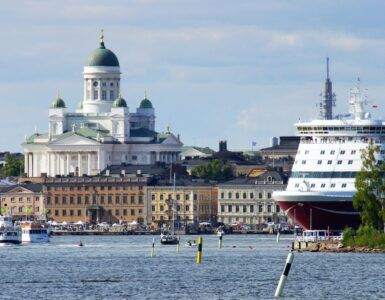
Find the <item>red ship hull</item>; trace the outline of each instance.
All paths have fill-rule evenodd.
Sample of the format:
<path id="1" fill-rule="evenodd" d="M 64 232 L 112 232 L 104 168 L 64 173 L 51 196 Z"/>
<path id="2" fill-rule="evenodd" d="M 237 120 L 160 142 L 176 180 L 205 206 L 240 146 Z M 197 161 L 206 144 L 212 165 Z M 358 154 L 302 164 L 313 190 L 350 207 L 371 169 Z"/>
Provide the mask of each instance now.
<path id="1" fill-rule="evenodd" d="M 308 202 L 284 201 L 277 201 L 281 209 L 285 211 L 296 224 L 300 224 L 305 229 L 342 230 L 347 227 L 357 228 L 360 223 L 360 218 L 358 213 L 354 209 L 351 201 L 339 201 L 335 202 L 331 201 Z"/>

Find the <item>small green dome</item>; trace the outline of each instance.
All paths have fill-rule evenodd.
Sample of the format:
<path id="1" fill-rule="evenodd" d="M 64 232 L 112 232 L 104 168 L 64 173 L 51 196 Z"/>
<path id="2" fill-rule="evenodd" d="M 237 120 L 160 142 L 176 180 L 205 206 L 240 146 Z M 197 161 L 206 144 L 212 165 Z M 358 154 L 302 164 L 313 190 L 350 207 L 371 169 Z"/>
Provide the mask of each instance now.
<path id="1" fill-rule="evenodd" d="M 150 100 L 145 97 L 140 103 L 140 107 L 138 108 L 146 109 L 153 108 L 153 106 Z"/>
<path id="2" fill-rule="evenodd" d="M 105 48 L 104 42 L 102 41 L 101 40 L 100 47 L 94 50 L 87 59 L 86 66 L 106 66 L 119 67 L 119 63 L 118 59 L 114 53 L 110 50 Z"/>
<path id="3" fill-rule="evenodd" d="M 126 107 L 127 107 L 126 101 L 120 96 L 113 102 L 112 106 L 113 108 Z"/>
<path id="4" fill-rule="evenodd" d="M 52 102 L 51 107 L 52 108 L 65 108 L 66 106 L 64 100 L 59 97 L 58 97 Z"/>

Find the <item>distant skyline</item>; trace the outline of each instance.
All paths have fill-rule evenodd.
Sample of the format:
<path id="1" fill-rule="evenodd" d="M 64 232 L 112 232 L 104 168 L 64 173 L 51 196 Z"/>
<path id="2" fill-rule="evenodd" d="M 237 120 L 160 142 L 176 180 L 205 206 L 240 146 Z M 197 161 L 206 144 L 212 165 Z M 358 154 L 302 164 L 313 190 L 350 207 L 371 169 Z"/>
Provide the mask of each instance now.
<path id="1" fill-rule="evenodd" d="M 256 148 L 268 146 L 271 137 L 295 134 L 293 124 L 300 118 L 304 120 L 316 117 L 319 113 L 316 107 L 326 74 L 325 58 L 330 56 L 331 77 L 337 98 L 336 112 L 346 112 L 349 89 L 354 86 L 358 75 L 362 80 L 363 86 L 368 89 L 368 99 L 380 107 L 373 114 L 383 116 L 385 88 L 385 20 L 383 16 L 385 5 L 382 1 L 220 1 L 135 0 L 131 1 L 41 1 L 1 1 L 0 33 L 2 44 L 0 51 L 0 146 L 0 150 L 20 151 L 24 136 L 32 134 L 36 125 L 39 132 L 47 132 L 47 109 L 59 90 L 70 110 L 74 110 L 83 96 L 82 77 L 83 66 L 87 57 L 98 45 L 100 30 L 104 29 L 106 47 L 115 52 L 120 62 L 122 74 L 121 92 L 132 112 L 136 109 L 146 90 L 156 110 L 158 131 L 163 131 L 169 123 L 171 130 L 180 135 L 184 145 L 208 146 L 217 150 L 219 140 L 227 140 L 229 149 L 251 149 L 252 140 L 257 142 Z"/>

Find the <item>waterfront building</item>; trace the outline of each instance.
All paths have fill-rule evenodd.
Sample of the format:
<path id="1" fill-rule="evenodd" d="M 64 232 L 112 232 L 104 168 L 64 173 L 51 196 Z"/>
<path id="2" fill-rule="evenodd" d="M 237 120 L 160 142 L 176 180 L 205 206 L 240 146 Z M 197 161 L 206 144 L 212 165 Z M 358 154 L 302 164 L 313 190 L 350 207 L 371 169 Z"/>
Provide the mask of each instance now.
<path id="1" fill-rule="evenodd" d="M 28 184 L 20 184 L 3 187 L 0 192 L 0 210 L 2 215 L 10 214 L 16 220 L 24 220 L 30 218 L 45 219 L 44 195 L 43 190 L 43 186 L 40 184 L 30 183 Z"/>
<path id="2" fill-rule="evenodd" d="M 273 201 L 272 197 L 273 191 L 284 190 L 286 186 L 284 176 L 275 171 L 260 170 L 256 170 L 247 177 L 241 177 L 222 183 L 218 185 L 218 221 L 229 225 L 235 223 L 239 223 L 251 225 L 264 224 L 270 222 L 277 222 L 285 221 L 286 217 L 277 204 Z"/>
<path id="3" fill-rule="evenodd" d="M 179 138 L 172 133 L 169 128 L 163 133 L 155 132 L 155 110 L 153 105 L 146 95 L 135 112 L 130 111 L 126 100 L 122 98 L 120 81 L 121 77 L 120 66 L 117 56 L 110 50 L 105 47 L 104 38 L 102 33 L 99 47 L 90 54 L 84 67 L 83 78 L 83 98 L 75 112 L 70 112 L 67 107 L 67 103 L 58 95 L 49 108 L 48 117 L 48 133 L 36 133 L 26 138 L 22 145 L 25 157 L 25 172 L 28 177 L 38 177 L 44 174 L 51 177 L 59 175 L 97 175 L 108 166 L 124 164 L 153 164 L 157 162 L 172 163 L 179 160 L 182 144 Z"/>
<path id="4" fill-rule="evenodd" d="M 46 197 L 45 204 L 48 213 L 49 219 L 59 222 L 75 222 L 80 221 L 88 223 L 95 223 L 106 222 L 110 223 L 129 222 L 135 221 L 139 223 L 145 222 L 147 213 L 146 198 L 146 187 L 151 178 L 147 176 L 135 176 L 107 177 L 100 176 L 88 177 L 45 178 L 43 182 Z"/>
<path id="5" fill-rule="evenodd" d="M 173 204 L 176 222 L 184 225 L 191 224 L 198 224 L 201 222 L 211 222 L 216 221 L 217 213 L 217 196 L 218 194 L 216 185 L 210 183 L 206 183 L 202 181 L 177 180 L 174 193 L 173 185 L 168 182 L 167 184 L 160 182 L 156 185 L 147 187 L 148 210 L 148 223 L 155 223 L 159 225 L 166 223 L 169 224 L 172 219 L 173 209 Z"/>

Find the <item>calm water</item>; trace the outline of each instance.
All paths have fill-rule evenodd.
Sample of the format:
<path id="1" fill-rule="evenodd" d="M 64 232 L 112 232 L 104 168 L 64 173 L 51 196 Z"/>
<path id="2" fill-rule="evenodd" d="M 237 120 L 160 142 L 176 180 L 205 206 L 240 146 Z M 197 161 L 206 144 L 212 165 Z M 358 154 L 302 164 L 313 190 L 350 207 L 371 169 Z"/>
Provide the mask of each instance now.
<path id="1" fill-rule="evenodd" d="M 78 248 L 79 237 L 54 237 L 48 245 L 5 246 L 0 247 L 0 299 L 54 298 L 59 299 L 122 299 L 126 298 L 141 299 L 256 299 L 271 299 L 284 266 L 290 242 L 290 236 L 283 236 L 277 245 L 274 236 L 254 235 L 229 235 L 224 237 L 224 248 L 218 250 L 216 236 L 204 236 L 203 255 L 203 262 L 200 266 L 194 263 L 195 248 L 185 247 L 185 241 L 191 237 L 187 236 L 183 237 L 180 252 L 176 253 L 176 246 L 161 246 L 157 240 L 155 258 L 150 258 L 150 246 L 152 242 L 152 236 L 81 237 L 86 246 Z M 384 277 L 385 273 L 385 254 L 375 254 L 295 253 L 294 262 L 285 289 L 285 297 L 293 299 L 344 299 L 381 298 L 385 297 Z"/>

